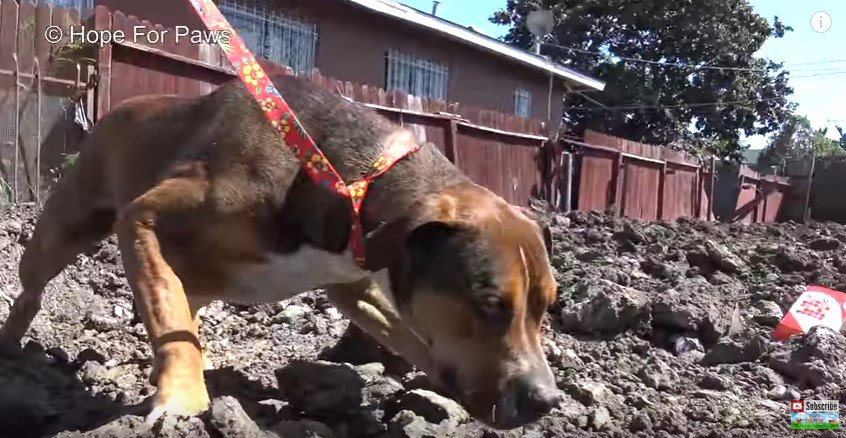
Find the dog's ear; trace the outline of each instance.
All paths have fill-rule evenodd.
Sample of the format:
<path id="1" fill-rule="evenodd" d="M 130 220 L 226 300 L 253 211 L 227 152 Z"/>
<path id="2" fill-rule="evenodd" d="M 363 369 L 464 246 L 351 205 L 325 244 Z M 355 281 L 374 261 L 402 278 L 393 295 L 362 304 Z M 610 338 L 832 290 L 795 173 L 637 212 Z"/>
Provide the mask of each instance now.
<path id="1" fill-rule="evenodd" d="M 520 210 L 531 220 L 537 224 L 540 229 L 544 245 L 549 258 L 551 259 L 553 255 L 553 240 L 550 225 L 551 221 L 550 217 L 551 213 L 544 211 L 539 212 L 536 207 L 520 207 Z"/>
<path id="2" fill-rule="evenodd" d="M 441 221 L 432 221 L 421 224 L 410 231 L 406 238 L 406 247 L 408 251 L 421 258 L 427 258 L 437 256 L 440 251 L 442 251 L 444 242 L 454 236 L 460 231 L 460 227 Z"/>

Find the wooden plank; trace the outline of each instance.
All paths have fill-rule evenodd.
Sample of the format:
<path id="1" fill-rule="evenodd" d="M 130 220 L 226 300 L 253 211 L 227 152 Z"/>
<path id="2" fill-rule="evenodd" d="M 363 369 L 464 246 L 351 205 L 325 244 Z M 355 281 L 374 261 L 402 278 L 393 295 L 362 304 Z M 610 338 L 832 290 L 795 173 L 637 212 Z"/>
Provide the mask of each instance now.
<path id="1" fill-rule="evenodd" d="M 458 148 L 457 139 L 458 135 L 457 130 L 457 122 L 453 119 L 449 119 L 446 121 L 444 149 L 445 155 L 451 162 L 457 166 L 459 166 L 457 148 Z"/>
<path id="2" fill-rule="evenodd" d="M 110 108 L 111 98 L 111 79 L 112 49 L 112 45 L 105 45 L 99 49 L 98 58 L 98 63 L 99 81 L 97 89 L 97 108 L 96 113 L 92 116 L 95 121 L 103 117 Z M 98 6 L 95 8 L 94 21 L 96 30 L 108 30 L 112 29 L 112 17 L 108 9 L 103 6 Z"/>
<path id="3" fill-rule="evenodd" d="M 622 152 L 618 151 L 614 160 L 614 164 L 612 168 L 611 186 L 611 194 L 609 197 L 609 207 L 612 205 L 616 205 L 618 214 L 622 209 L 620 202 L 622 199 L 622 188 L 623 180 L 621 173 L 623 170 L 623 159 L 624 157 Z"/>
<path id="4" fill-rule="evenodd" d="M 5 0 L 0 5 L 0 69 L 14 72 L 16 67 L 14 59 L 17 50 L 18 4 L 14 1 Z M 8 100 L 8 93 L 13 88 L 14 80 L 10 77 L 0 77 L 0 92 L 4 93 L 3 100 Z"/>
<path id="5" fill-rule="evenodd" d="M 661 168 L 661 172 L 659 177 L 658 192 L 658 196 L 656 218 L 659 221 L 664 219 L 664 206 L 666 195 L 667 166 L 665 161 Z"/>
<path id="6" fill-rule="evenodd" d="M 23 2 L 19 7 L 17 44 L 18 66 L 20 72 L 33 73 L 33 62 L 35 54 L 35 6 L 31 3 L 27 2 Z M 24 85 L 31 85 L 27 83 Z"/>
<path id="7" fill-rule="evenodd" d="M 45 37 L 45 33 L 52 24 L 52 8 L 48 5 L 44 3 L 40 3 L 37 7 L 35 12 L 34 53 L 39 65 L 41 75 L 46 76 L 49 71 L 49 61 L 51 45 Z"/>

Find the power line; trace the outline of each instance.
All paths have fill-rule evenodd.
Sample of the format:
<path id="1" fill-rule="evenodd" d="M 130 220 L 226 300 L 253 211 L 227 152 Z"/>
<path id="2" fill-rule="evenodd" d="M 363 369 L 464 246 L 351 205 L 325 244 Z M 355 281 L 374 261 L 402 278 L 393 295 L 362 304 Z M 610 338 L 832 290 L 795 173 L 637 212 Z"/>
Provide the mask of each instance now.
<path id="1" fill-rule="evenodd" d="M 657 61 L 611 55 L 600 52 L 574 48 L 552 43 L 540 43 L 543 45 L 551 46 L 574 52 L 588 54 L 603 57 L 607 59 L 618 59 L 627 61 L 636 62 L 672 67 L 687 68 L 704 70 L 716 70 L 766 72 L 766 69 L 739 67 L 711 65 L 696 65 L 688 63 Z M 792 65 L 814 65 L 832 63 L 846 62 L 846 60 L 831 60 L 809 63 L 786 64 L 783 66 Z M 818 69 L 809 69 L 812 70 L 820 70 Z M 803 69 L 795 69 L 794 71 Z"/>
<path id="2" fill-rule="evenodd" d="M 842 59 L 838 60 L 816 61 L 811 62 L 791 63 L 787 63 L 784 65 L 817 65 L 822 64 L 837 63 L 841 63 L 846 62 L 846 59 Z"/>
<path id="3" fill-rule="evenodd" d="M 795 79 L 806 78 L 824 76 L 828 76 L 846 74 L 846 70 L 843 71 L 826 73 L 825 73 L 797 76 L 793 77 L 789 77 L 789 79 Z"/>
<path id="4" fill-rule="evenodd" d="M 599 107 L 565 107 L 562 109 L 566 111 L 573 110 L 580 110 L 584 111 L 599 110 L 627 110 L 650 109 L 690 108 L 699 107 L 730 105 L 754 103 L 780 100 L 783 98 L 769 98 L 765 99 L 759 99 L 743 100 L 716 102 L 697 103 L 670 105 L 653 105 L 655 106 L 641 105 L 611 106 Z"/>

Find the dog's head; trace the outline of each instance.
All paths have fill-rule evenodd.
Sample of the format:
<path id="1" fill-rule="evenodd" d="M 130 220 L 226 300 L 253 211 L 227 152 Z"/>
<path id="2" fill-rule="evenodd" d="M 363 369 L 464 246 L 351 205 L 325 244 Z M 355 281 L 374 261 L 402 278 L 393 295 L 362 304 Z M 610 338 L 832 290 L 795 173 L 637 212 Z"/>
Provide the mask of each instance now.
<path id="1" fill-rule="evenodd" d="M 482 188 L 471 184 L 463 184 L 430 197 L 409 229 L 390 270 L 390 293 L 405 324 L 428 345 L 434 370 L 430 370 L 430 377 L 463 403 L 474 417 L 496 428 L 511 428 L 537 420 L 560 402 L 560 397 L 541 345 L 541 327 L 548 305 L 555 299 L 556 287 L 549 261 L 550 235 L 522 211 Z"/>

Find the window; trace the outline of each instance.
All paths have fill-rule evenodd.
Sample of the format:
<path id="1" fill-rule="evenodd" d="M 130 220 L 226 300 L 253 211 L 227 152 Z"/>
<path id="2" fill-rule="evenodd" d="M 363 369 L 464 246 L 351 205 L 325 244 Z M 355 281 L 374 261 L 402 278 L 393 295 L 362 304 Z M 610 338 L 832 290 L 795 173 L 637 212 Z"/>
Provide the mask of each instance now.
<path id="1" fill-rule="evenodd" d="M 58 8 L 75 9 L 80 13 L 80 17 L 85 18 L 93 12 L 94 6 L 94 0 L 47 0 L 46 2 L 54 8 Z"/>
<path id="2" fill-rule="evenodd" d="M 266 10 L 262 7 L 245 5 L 237 0 L 221 0 L 219 6 L 220 10 L 247 46 L 257 58 L 261 58 L 288 66 L 298 73 L 307 72 L 315 68 L 315 58 L 317 38 L 317 29 L 316 25 L 297 18 Z"/>
<path id="3" fill-rule="evenodd" d="M 401 91 L 418 97 L 431 99 L 446 100 L 447 96 L 447 87 L 448 71 L 447 67 L 421 57 L 417 57 L 391 50 L 387 55 L 387 71 L 386 88 L 388 92 Z"/>
<path id="4" fill-rule="evenodd" d="M 530 91 L 524 88 L 520 87 L 515 90 L 514 95 L 514 113 L 518 116 L 526 118 L 529 118 L 531 114 L 531 100 L 532 96 Z"/>

